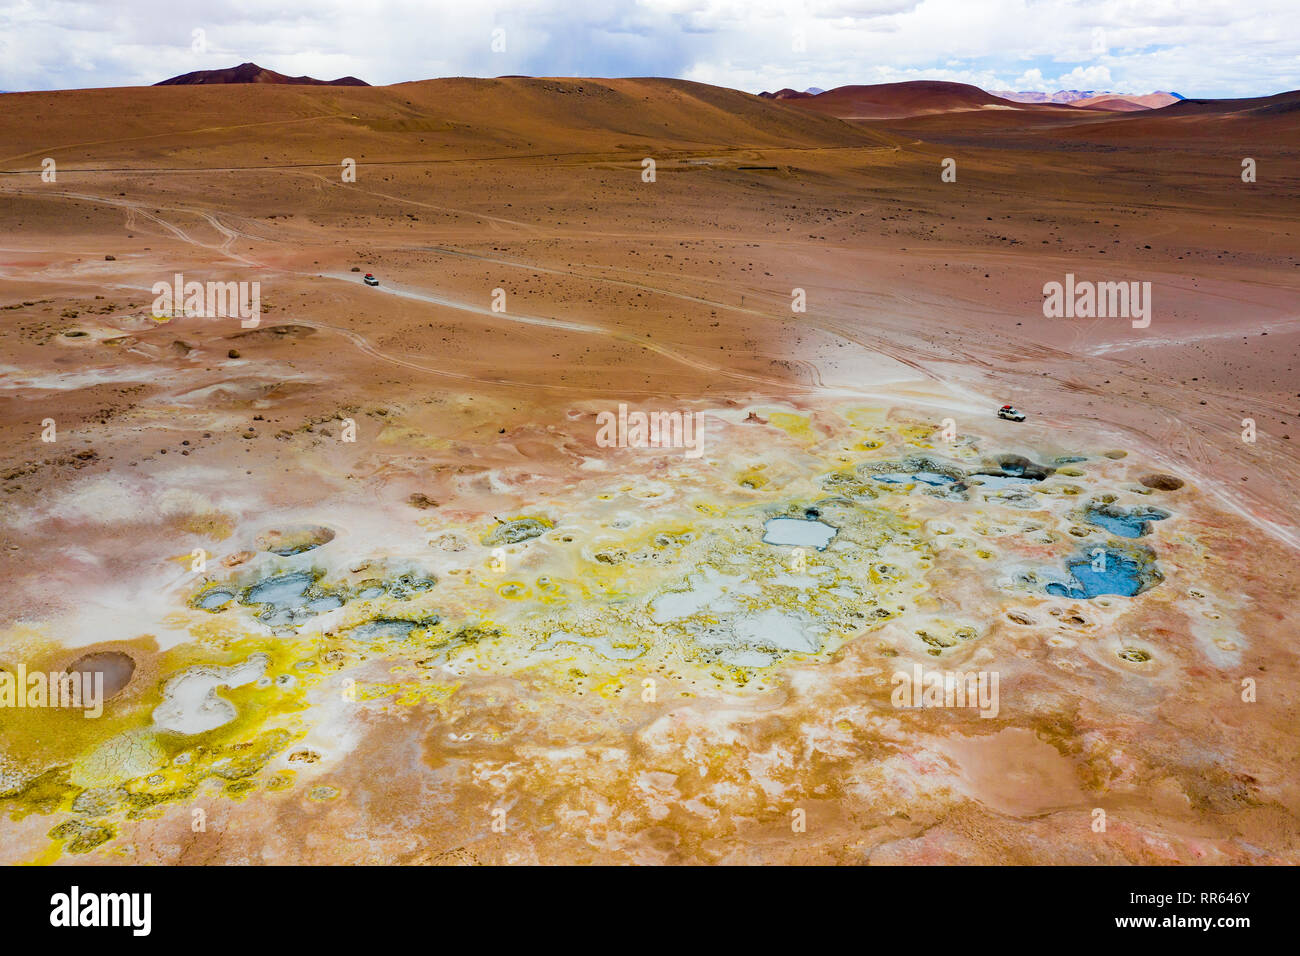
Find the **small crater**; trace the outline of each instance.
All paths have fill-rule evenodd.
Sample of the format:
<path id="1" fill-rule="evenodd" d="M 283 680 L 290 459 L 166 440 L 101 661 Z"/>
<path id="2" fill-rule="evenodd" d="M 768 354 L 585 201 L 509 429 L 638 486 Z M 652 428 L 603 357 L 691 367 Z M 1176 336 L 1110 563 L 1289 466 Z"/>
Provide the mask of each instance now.
<path id="1" fill-rule="evenodd" d="M 135 670 L 135 661 L 127 654 L 115 651 L 87 653 L 67 667 L 68 673 L 97 674 L 102 675 L 104 699 L 112 698 L 127 686 Z"/>
<path id="2" fill-rule="evenodd" d="M 193 601 L 195 607 L 213 612 L 221 611 L 235 596 L 232 591 L 219 587 L 206 590 Z"/>
<path id="3" fill-rule="evenodd" d="M 502 521 L 484 538 L 484 543 L 489 546 L 517 544 L 540 536 L 553 527 L 552 523 L 544 519 L 529 517 L 522 517 L 506 521 Z"/>
<path id="4" fill-rule="evenodd" d="M 112 826 L 87 823 L 73 818 L 60 824 L 49 831 L 49 836 L 53 839 L 64 841 L 64 846 L 67 852 L 74 854 L 86 853 L 114 838 L 115 830 Z"/>
<path id="5" fill-rule="evenodd" d="M 432 576 L 424 576 L 411 573 L 404 573 L 396 578 L 388 587 L 389 595 L 398 600 L 407 600 L 416 594 L 432 589 L 436 583 L 436 579 Z"/>
<path id="6" fill-rule="evenodd" d="M 445 533 L 432 541 L 432 545 L 444 551 L 453 552 L 457 552 L 464 551 L 467 546 L 466 542 L 457 535 L 449 533 Z"/>
<path id="7" fill-rule="evenodd" d="M 260 549 L 280 556 L 291 556 L 315 549 L 333 540 L 336 532 L 324 527 L 311 526 L 286 530 L 273 530 L 266 532 L 257 539 L 257 544 Z"/>
<path id="8" fill-rule="evenodd" d="M 1158 473 L 1144 476 L 1140 479 L 1140 483 L 1147 488 L 1163 491 L 1176 491 L 1184 486 L 1183 480 L 1171 475 Z"/>

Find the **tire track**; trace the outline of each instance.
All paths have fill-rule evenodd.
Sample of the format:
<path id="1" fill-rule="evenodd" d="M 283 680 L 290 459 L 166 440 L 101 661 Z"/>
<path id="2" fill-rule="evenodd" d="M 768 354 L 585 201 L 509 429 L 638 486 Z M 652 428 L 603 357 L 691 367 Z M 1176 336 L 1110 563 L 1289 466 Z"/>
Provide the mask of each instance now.
<path id="1" fill-rule="evenodd" d="M 381 285 L 378 290 L 384 293 L 513 323 L 537 326 L 582 334 L 600 335 L 639 347 L 669 360 L 712 375 L 721 375 L 746 382 L 784 389 L 815 390 L 820 383 L 809 385 L 784 381 L 737 371 L 718 365 L 697 360 L 661 345 L 628 333 L 583 323 L 504 312 L 494 312 L 489 308 L 434 294 Z M 347 274 L 317 273 L 318 277 L 353 283 Z M 410 367 L 416 367 L 436 373 L 441 370 L 406 363 Z M 374 356 L 388 358 L 377 350 L 373 350 Z M 342 327 L 321 325 L 338 331 Z"/>

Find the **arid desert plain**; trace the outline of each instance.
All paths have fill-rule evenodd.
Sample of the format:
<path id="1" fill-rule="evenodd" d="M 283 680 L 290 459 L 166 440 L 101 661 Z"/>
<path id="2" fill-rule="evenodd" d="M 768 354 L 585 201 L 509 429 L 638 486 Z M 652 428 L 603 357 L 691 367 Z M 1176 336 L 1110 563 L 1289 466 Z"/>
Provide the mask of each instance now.
<path id="1" fill-rule="evenodd" d="M 914 90 L 904 106 L 816 108 L 678 80 L 436 79 L 376 88 L 224 84 L 0 95 L 0 667 L 0 852 L 5 863 L 1300 863 L 1300 753 L 1296 747 L 1300 573 L 1300 95 L 1118 112 L 1061 107 L 945 109 L 940 91 Z M 1045 316 L 1046 286 L 1136 282 L 1147 315 Z M 257 290 L 252 320 L 157 301 L 174 282 Z M 102 679 L 101 713 L 37 700 L 18 673 Z"/>

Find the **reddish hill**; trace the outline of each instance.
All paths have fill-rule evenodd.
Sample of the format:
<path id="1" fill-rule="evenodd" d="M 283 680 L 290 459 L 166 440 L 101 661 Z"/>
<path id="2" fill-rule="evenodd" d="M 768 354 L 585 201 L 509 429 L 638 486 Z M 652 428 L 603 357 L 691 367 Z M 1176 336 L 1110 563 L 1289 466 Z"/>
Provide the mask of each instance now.
<path id="1" fill-rule="evenodd" d="M 1160 109 L 1124 114 L 1109 125 L 1111 135 L 1124 138 L 1140 138 L 1152 143 L 1162 137 L 1192 141 L 1236 141 L 1291 145 L 1300 140 L 1300 90 L 1267 96 L 1233 99 L 1188 99 Z"/>
<path id="2" fill-rule="evenodd" d="M 1133 101 L 1124 97 L 1116 96 L 1100 96 L 1078 101 L 1069 104 L 1072 108 L 1117 112 L 1129 112 L 1152 109 L 1150 107 Z"/>
<path id="3" fill-rule="evenodd" d="M 429 135 L 435 133 L 439 157 L 450 159 L 584 153 L 593 161 L 675 155 L 681 151 L 804 147 L 823 148 L 891 146 L 898 140 L 890 135 L 798 108 L 786 102 L 761 99 L 747 93 L 677 79 L 491 79 L 450 78 L 382 86 L 314 86 L 279 84 L 185 85 L 5 94 L 11 109 L 0 111 L 0 140 L 12 154 L 24 143 L 73 143 L 98 117 L 115 116 L 118 139 L 111 143 L 61 147 L 59 171 L 83 165 L 198 167 L 209 165 L 240 167 L 250 164 L 339 164 L 339 142 L 369 161 L 407 161 L 429 156 Z M 230 116 L 256 116 L 258 124 L 231 126 Z M 10 157 L 0 167 L 23 169 L 29 159 Z M 272 123 L 278 128 L 273 139 L 265 133 Z"/>
<path id="4" fill-rule="evenodd" d="M 1068 104 L 1075 107 L 1105 109 L 1115 111 L 1127 111 L 1162 108 L 1180 101 L 1180 97 L 1170 93 L 1157 92 L 1143 95 L 1108 93 L 1076 100 Z"/>
<path id="5" fill-rule="evenodd" d="M 1254 143 L 1253 150 L 1260 153 L 1266 146 L 1293 150 L 1300 141 L 1300 90 L 1268 96 L 1236 99 L 1186 99 L 1161 108 L 1131 109 L 1071 105 L 1054 108 L 1038 107 L 1033 113 L 998 110 L 944 114 L 928 114 L 862 125 L 936 142 L 976 142 L 972 137 L 1023 136 L 1033 139 L 1050 138 L 1057 143 L 1089 143 L 1142 148 L 1200 143 L 1218 148 L 1224 143 Z"/>
<path id="6" fill-rule="evenodd" d="M 304 76 L 292 77 L 269 70 L 250 62 L 226 69 L 196 71 L 167 79 L 153 85 L 158 86 L 172 86 L 238 84 L 314 85 L 325 86 L 369 86 L 369 84 L 355 77 L 349 76 L 327 81 Z"/>
<path id="7" fill-rule="evenodd" d="M 1042 109 L 1036 106 L 1016 103 L 993 95 L 975 86 L 943 81 L 911 81 L 898 83 L 843 86 L 811 97 L 790 99 L 792 105 L 850 120 L 875 119 L 889 119 L 937 113 L 990 109 Z"/>
<path id="8" fill-rule="evenodd" d="M 1300 89 L 1268 96 L 1236 99 L 1185 99 L 1161 110 L 1162 114 L 1179 116 L 1194 115 L 1215 115 L 1219 116 L 1240 115 L 1266 116 L 1289 113 L 1300 110 Z"/>

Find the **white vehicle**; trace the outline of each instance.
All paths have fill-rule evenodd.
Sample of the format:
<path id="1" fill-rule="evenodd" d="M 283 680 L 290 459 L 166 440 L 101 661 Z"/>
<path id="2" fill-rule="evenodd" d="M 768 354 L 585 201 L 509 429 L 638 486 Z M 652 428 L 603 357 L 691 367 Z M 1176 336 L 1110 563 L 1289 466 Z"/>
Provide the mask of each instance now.
<path id="1" fill-rule="evenodd" d="M 363 280 L 366 285 L 371 286 L 379 286 L 379 280 L 371 274 L 366 273 Z"/>
<path id="2" fill-rule="evenodd" d="M 997 413 L 999 418 L 1019 422 L 1023 422 L 1027 416 L 1012 405 L 1008 404 L 1001 407 Z"/>

